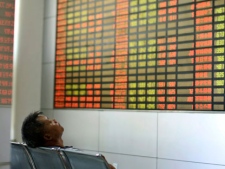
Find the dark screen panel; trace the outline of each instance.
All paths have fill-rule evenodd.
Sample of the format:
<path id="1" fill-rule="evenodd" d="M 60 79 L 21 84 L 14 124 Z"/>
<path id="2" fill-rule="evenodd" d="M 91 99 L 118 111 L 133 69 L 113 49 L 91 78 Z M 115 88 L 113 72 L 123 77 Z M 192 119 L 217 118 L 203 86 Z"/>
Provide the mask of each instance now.
<path id="1" fill-rule="evenodd" d="M 13 44 L 14 24 L 14 11 L 15 1 L 13 0 L 0 0 L 0 105 L 11 105 L 12 85 L 12 71 L 13 65 L 12 67 L 13 59 Z"/>
<path id="2" fill-rule="evenodd" d="M 166 1 L 148 0 L 110 0 L 106 1 L 102 0 L 94 1 L 90 0 L 82 1 L 80 0 L 76 1 L 58 0 L 56 52 L 55 91 L 55 108 L 92 108 L 115 109 L 143 109 L 152 110 L 156 109 L 165 110 L 225 110 L 224 105 L 224 52 L 225 44 L 224 40 L 225 36 L 225 4 L 224 0 L 214 0 L 210 1 L 196 0 L 170 0 Z"/>

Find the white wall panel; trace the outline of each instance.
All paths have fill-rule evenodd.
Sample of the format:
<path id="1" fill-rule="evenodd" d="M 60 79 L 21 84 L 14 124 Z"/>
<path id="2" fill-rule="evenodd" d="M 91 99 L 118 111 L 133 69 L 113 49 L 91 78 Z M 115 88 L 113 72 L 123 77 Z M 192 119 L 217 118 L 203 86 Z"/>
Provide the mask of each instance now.
<path id="1" fill-rule="evenodd" d="M 0 169 L 10 169 L 10 165 L 6 164 L 1 165 L 0 163 Z"/>
<path id="2" fill-rule="evenodd" d="M 59 121 L 62 126 L 64 126 L 64 133 L 63 137 L 64 141 L 64 145 L 71 145 L 77 148 L 98 151 L 98 140 L 99 132 L 98 134 L 99 128 L 99 112 L 94 110 L 89 110 L 91 111 L 85 110 L 77 110 L 79 109 L 73 110 L 67 110 L 63 109 L 65 110 L 55 110 L 54 113 L 54 118 L 58 121 Z"/>
<path id="3" fill-rule="evenodd" d="M 51 119 L 54 119 L 54 110 L 50 109 L 43 109 L 40 111 L 42 111 L 44 115 Z"/>
<path id="4" fill-rule="evenodd" d="M 225 159 L 224 161 L 225 153 L 225 145 L 224 147 L 225 139 L 225 114 L 214 114 L 178 113 L 159 113 L 158 144 L 158 155 L 160 158 L 177 159 L 181 160 L 199 162 L 219 164 L 225 164 Z"/>
<path id="5" fill-rule="evenodd" d="M 206 164 L 197 163 L 185 162 L 179 161 L 163 160 L 159 159 L 158 162 L 158 169 L 225 169 L 225 166 L 214 165 Z"/>
<path id="6" fill-rule="evenodd" d="M 55 54 L 56 32 L 56 18 L 54 17 L 50 17 L 52 18 L 46 18 L 44 21 L 44 27 L 43 44 L 43 63 L 53 63 L 55 60 Z"/>
<path id="7" fill-rule="evenodd" d="M 10 160 L 10 130 L 11 112 L 11 108 L 0 108 L 0 163 L 7 162 L 11 161 Z"/>
<path id="8" fill-rule="evenodd" d="M 13 75 L 12 114 L 12 128 L 14 132 L 12 134 L 12 139 L 16 139 L 17 141 L 21 141 L 21 125 L 25 117 L 33 110 L 40 109 L 41 105 L 41 76 L 43 45 L 43 36 L 44 0 L 33 1 L 27 0 L 20 0 L 16 1 L 15 14 L 14 38 L 13 65 Z"/>
<path id="9" fill-rule="evenodd" d="M 41 105 L 42 109 L 46 109 L 53 108 L 54 89 L 54 64 L 52 63 L 50 64 L 43 64 L 42 69 L 42 81 L 41 98 Z"/>
<path id="10" fill-rule="evenodd" d="M 139 155 L 143 156 L 156 157 L 156 146 L 157 124 L 157 114 L 155 113 L 137 112 L 116 110 L 112 111 L 101 111 L 100 122 L 100 151 L 112 152 L 126 154 Z"/>
<path id="11" fill-rule="evenodd" d="M 141 157 L 135 156 L 124 155 L 116 154 L 112 154 L 103 152 L 99 152 L 104 155 L 109 163 L 114 164 L 112 163 L 117 163 L 117 169 L 156 169 L 156 159 L 154 158 Z"/>
<path id="12" fill-rule="evenodd" d="M 57 4 L 57 0 L 45 0 L 45 6 L 44 13 L 44 17 L 49 17 L 56 16 L 56 10 Z"/>

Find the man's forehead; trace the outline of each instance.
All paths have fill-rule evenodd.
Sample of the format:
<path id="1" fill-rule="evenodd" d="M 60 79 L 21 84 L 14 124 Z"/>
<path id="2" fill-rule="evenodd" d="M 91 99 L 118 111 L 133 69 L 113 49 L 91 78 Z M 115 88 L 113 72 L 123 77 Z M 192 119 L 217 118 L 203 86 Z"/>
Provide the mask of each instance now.
<path id="1" fill-rule="evenodd" d="M 41 115 L 38 115 L 37 119 L 40 120 L 44 120 L 48 119 L 48 117 L 44 115 L 39 114 Z"/>

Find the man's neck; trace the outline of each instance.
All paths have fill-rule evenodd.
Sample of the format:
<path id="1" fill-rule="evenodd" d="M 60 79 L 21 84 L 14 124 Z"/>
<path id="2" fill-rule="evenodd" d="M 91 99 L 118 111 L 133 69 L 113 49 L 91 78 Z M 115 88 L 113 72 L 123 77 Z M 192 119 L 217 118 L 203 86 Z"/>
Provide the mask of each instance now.
<path id="1" fill-rule="evenodd" d="M 50 140 L 45 142 L 44 146 L 47 147 L 64 147 L 63 142 L 63 141 L 61 138 L 57 140 Z"/>

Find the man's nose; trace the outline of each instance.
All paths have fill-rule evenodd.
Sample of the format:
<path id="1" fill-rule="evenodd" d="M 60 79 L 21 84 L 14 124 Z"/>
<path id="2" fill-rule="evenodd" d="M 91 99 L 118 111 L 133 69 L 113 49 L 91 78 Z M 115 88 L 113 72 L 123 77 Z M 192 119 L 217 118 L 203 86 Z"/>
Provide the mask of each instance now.
<path id="1" fill-rule="evenodd" d="M 56 123 L 58 122 L 55 120 L 55 119 L 51 120 Z"/>

